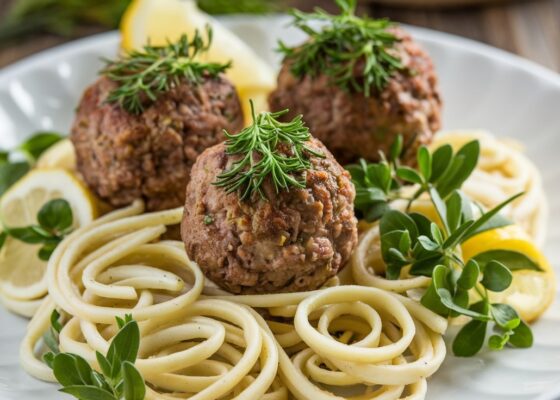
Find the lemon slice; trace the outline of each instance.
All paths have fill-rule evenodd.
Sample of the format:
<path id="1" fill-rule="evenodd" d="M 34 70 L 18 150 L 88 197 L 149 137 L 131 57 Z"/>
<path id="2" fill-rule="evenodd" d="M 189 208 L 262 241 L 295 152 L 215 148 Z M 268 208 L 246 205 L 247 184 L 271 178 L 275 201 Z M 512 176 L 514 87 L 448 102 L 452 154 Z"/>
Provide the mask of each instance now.
<path id="1" fill-rule="evenodd" d="M 470 239 L 462 245 L 464 259 L 467 260 L 486 251 L 499 249 L 516 251 L 521 253 L 537 263 L 544 271 L 522 270 L 514 272 L 512 284 L 507 290 L 497 293 L 491 292 L 490 297 L 493 302 L 507 303 L 517 310 L 522 319 L 528 322 L 534 321 L 543 314 L 553 301 L 556 291 L 556 281 L 554 271 L 547 259 L 535 245 L 525 231 L 516 224 L 484 232 Z"/>
<path id="2" fill-rule="evenodd" d="M 38 161 L 36 166 L 39 168 L 59 168 L 74 171 L 76 170 L 76 156 L 73 144 L 68 138 L 55 144 L 42 154 Z"/>
<path id="3" fill-rule="evenodd" d="M 74 218 L 74 227 L 82 226 L 91 222 L 97 214 L 94 199 L 85 186 L 68 171 L 61 169 L 36 169 L 31 172 L 9 190 L 2 198 L 0 202 L 0 217 L 4 225 L 12 228 L 29 226 L 37 223 L 36 216 L 43 205 L 49 201 L 58 198 L 62 198 L 68 201 L 72 209 Z M 31 245 L 12 238 L 8 237 L 0 253 L 0 295 L 8 300 L 20 300 L 24 301 L 38 299 L 48 293 L 44 275 L 46 263 L 38 258 L 37 254 L 40 245 Z"/>
<path id="4" fill-rule="evenodd" d="M 257 113 L 267 108 L 267 94 L 276 87 L 276 77 L 272 68 L 255 53 L 248 45 L 210 16 L 199 10 L 193 0 L 134 0 L 125 13 L 121 22 L 122 46 L 124 50 L 139 49 L 149 42 L 153 45 L 165 45 L 168 40 L 175 41 L 183 34 L 192 35 L 196 29 L 204 30 L 206 25 L 210 25 L 213 30 L 213 38 L 212 45 L 207 54 L 203 56 L 205 60 L 215 62 L 225 62 L 232 61 L 232 67 L 227 72 L 228 78 L 235 84 L 243 106 L 246 122 L 250 114 L 249 105 L 249 99 L 254 100 Z"/>

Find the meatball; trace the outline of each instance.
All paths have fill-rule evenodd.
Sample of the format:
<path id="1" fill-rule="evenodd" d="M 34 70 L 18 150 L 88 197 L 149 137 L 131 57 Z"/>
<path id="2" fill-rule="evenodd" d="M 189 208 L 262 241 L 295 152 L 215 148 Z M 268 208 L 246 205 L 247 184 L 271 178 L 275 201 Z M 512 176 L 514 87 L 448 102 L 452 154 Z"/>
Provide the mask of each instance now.
<path id="1" fill-rule="evenodd" d="M 412 160 L 419 146 L 430 142 L 434 132 L 440 128 L 441 116 L 441 102 L 438 90 L 437 79 L 431 59 L 409 35 L 400 28 L 394 27 L 389 29 L 400 39 L 394 46 L 394 54 L 400 57 L 404 68 L 394 74 L 381 92 L 373 89 L 370 97 L 338 87 L 325 75 L 297 77 L 292 74 L 290 61 L 285 61 L 278 78 L 278 87 L 269 97 L 270 108 L 274 111 L 290 109 L 286 119 L 302 113 L 306 123 L 317 138 L 323 141 L 339 162 L 346 164 L 361 158 L 372 161 L 379 161 L 379 150 L 386 153 L 398 134 L 402 134 L 405 147 L 403 155 L 404 160 Z"/>
<path id="2" fill-rule="evenodd" d="M 208 76 L 199 84 L 184 81 L 170 90 L 161 94 L 155 102 L 138 115 L 127 112 L 118 105 L 106 102 L 107 96 L 117 85 L 104 76 L 86 90 L 78 107 L 70 138 L 76 149 L 78 169 L 85 181 L 98 196 L 113 206 L 118 207 L 126 205 L 139 198 L 144 199 L 148 210 L 161 210 L 184 205 L 185 187 L 189 178 L 190 170 L 198 155 L 207 148 L 223 140 L 223 129 L 237 133 L 243 126 L 242 110 L 235 88 L 222 75 L 214 78 Z"/>
<path id="3" fill-rule="evenodd" d="M 265 200 L 257 194 L 250 199 L 241 201 L 237 193 L 229 193 L 213 184 L 218 176 L 239 158 L 225 154 L 225 144 L 219 144 L 203 152 L 192 169 L 182 226 L 182 236 L 189 257 L 199 265 L 208 278 L 231 293 L 267 293 L 305 291 L 319 288 L 344 266 L 357 242 L 357 221 L 354 215 L 353 204 L 355 192 L 348 173 L 337 162 L 320 141 L 313 139 L 307 142 L 308 148 L 325 153 L 325 158 L 311 156 L 312 169 L 305 173 L 306 188 L 295 188 L 277 193 L 270 181 L 264 181 Z"/>

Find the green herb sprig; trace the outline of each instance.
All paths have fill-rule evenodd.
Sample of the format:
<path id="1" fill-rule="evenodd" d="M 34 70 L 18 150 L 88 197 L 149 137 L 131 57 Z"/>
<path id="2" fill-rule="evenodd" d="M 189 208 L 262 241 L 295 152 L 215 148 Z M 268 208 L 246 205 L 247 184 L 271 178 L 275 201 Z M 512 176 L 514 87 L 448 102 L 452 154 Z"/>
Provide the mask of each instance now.
<path id="1" fill-rule="evenodd" d="M 294 18 L 293 25 L 309 36 L 309 40 L 299 47 L 290 47 L 279 41 L 279 49 L 291 63 L 291 71 L 296 77 L 327 75 L 333 83 L 345 90 L 361 92 L 368 98 L 373 87 L 381 91 L 395 72 L 404 69 L 400 59 L 391 50 L 399 39 L 387 29 L 393 25 L 388 20 L 380 19 L 360 18 L 355 15 L 356 0 L 335 0 L 341 10 L 340 15 L 332 15 L 320 9 L 312 13 L 305 13 L 294 9 L 291 13 Z M 311 25 L 320 22 L 323 27 L 316 29 Z"/>
<path id="2" fill-rule="evenodd" d="M 25 227 L 10 227 L 4 226 L 3 231 L 0 235 L 0 250 L 8 237 L 10 237 L 29 244 L 42 245 L 38 252 L 38 257 L 44 261 L 48 261 L 50 257 L 58 245 L 72 230 L 74 218 L 70 204 L 65 199 L 54 199 L 43 205 L 37 215 L 38 224 L 32 225 Z"/>
<path id="3" fill-rule="evenodd" d="M 277 193 L 283 190 L 287 190 L 291 187 L 301 188 L 305 187 L 304 173 L 311 168 L 310 156 L 323 157 L 325 155 L 312 149 L 305 144 L 311 137 L 308 129 L 304 124 L 302 116 L 298 116 L 289 122 L 282 122 L 277 119 L 288 112 L 288 110 L 273 113 L 269 112 L 263 112 L 256 116 L 252 101 L 251 107 L 253 123 L 238 134 L 230 134 L 226 131 L 226 154 L 230 156 L 241 155 L 241 160 L 234 162 L 229 169 L 218 175 L 214 185 L 224 188 L 227 193 L 239 191 L 241 201 L 250 198 L 254 193 L 259 193 L 262 198 L 266 198 L 262 188 L 265 181 L 269 177 Z"/>
<path id="4" fill-rule="evenodd" d="M 224 72 L 230 67 L 232 63 L 213 63 L 200 61 L 195 58 L 209 49 L 212 41 L 212 29 L 207 25 L 206 30 L 207 39 L 205 40 L 197 29 L 190 41 L 187 35 L 182 35 L 177 42 L 170 42 L 165 46 L 155 46 L 147 45 L 140 51 L 134 50 L 128 53 L 124 58 L 113 60 L 105 60 L 107 65 L 100 73 L 117 83 L 118 87 L 109 94 L 107 102 L 116 103 L 129 112 L 136 114 L 141 113 L 147 104 L 154 103 L 160 93 L 165 92 L 178 85 L 183 78 L 192 83 L 200 84 L 205 76 L 214 77 Z"/>
<path id="5" fill-rule="evenodd" d="M 30 170 L 42 153 L 62 139 L 62 135 L 54 132 L 38 132 L 32 136 L 22 144 L 11 151 L 0 151 L 0 197 L 16 182 L 24 176 Z"/>
<path id="6" fill-rule="evenodd" d="M 106 355 L 96 352 L 96 356 L 101 372 L 94 370 L 85 359 L 76 354 L 59 352 L 58 346 L 53 346 L 50 351 L 44 355 L 43 360 L 52 368 L 56 379 L 63 387 L 60 391 L 71 395 L 80 400 L 144 400 L 146 392 L 145 382 L 134 364 L 138 353 L 140 338 L 140 332 L 137 322 L 128 314 L 124 319 L 117 318 L 119 331 L 112 340 Z M 59 320 L 59 314 L 55 311 L 51 317 L 54 322 L 51 329 L 57 336 L 62 328 Z"/>
<path id="7" fill-rule="evenodd" d="M 531 330 L 520 318 L 514 308 L 506 304 L 494 303 L 490 300 L 489 292 L 502 292 L 510 286 L 513 278 L 512 271 L 527 269 L 541 271 L 540 265 L 523 254 L 512 250 L 496 249 L 484 252 L 465 262 L 461 254 L 461 244 L 479 233 L 512 224 L 498 212 L 523 194 L 515 195 L 486 212 L 459 190 L 477 165 L 480 151 L 479 143 L 475 141 L 466 144 L 454 154 L 450 145 L 444 145 L 432 153 L 424 146 L 419 149 L 417 155 L 417 168 L 401 166 L 394 156 L 399 153 L 401 139 L 393 147 L 389 162 L 383 161 L 377 164 L 369 164 L 364 161 L 349 168 L 359 193 L 374 193 L 359 200 L 358 211 L 375 219 L 380 219 L 381 250 L 386 266 L 386 279 L 398 279 L 405 266 L 409 275 L 432 277 L 432 282 L 420 301 L 424 306 L 445 317 L 467 316 L 472 319 L 460 331 L 454 340 L 453 349 L 455 355 L 467 357 L 475 354 L 484 346 L 488 324 L 493 324 L 494 332 L 486 342 L 491 349 L 500 350 L 507 345 L 520 348 L 530 347 L 533 341 Z M 409 212 L 411 204 L 424 193 L 428 194 L 438 216 L 437 221 L 429 219 L 423 215 Z M 403 199 L 400 188 L 406 184 L 417 184 L 418 190 L 408 199 L 408 209 L 404 212 L 390 209 L 388 202 L 396 198 Z M 473 216 L 478 208 L 480 216 Z"/>

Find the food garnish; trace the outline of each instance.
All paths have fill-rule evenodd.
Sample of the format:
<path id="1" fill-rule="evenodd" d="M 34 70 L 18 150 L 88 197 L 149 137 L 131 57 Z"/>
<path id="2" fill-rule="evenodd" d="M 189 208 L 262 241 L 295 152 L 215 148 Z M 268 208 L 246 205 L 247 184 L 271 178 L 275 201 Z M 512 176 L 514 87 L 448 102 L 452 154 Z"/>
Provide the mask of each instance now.
<path id="1" fill-rule="evenodd" d="M 30 137 L 30 138 L 18 147 L 11 151 L 0 151 L 0 196 L 2 196 L 10 187 L 24 176 L 37 161 L 44 152 L 62 139 L 62 135 L 52 132 L 38 132 Z M 11 158 L 17 158 L 22 155 L 26 161 L 10 161 Z"/>
<path id="2" fill-rule="evenodd" d="M 143 377 L 134 365 L 139 350 L 140 334 L 138 324 L 130 315 L 126 315 L 124 319 L 118 317 L 116 318 L 119 331 L 113 339 L 106 355 L 96 352 L 96 356 L 101 372 L 95 371 L 84 358 L 78 355 L 70 353 L 61 353 L 58 348 L 57 340 L 62 328 L 59 318 L 59 314 L 55 309 L 51 316 L 51 327 L 44 339 L 51 351 L 45 354 L 43 358 L 47 365 L 51 368 L 57 380 L 63 387 L 60 391 L 81 400 L 144 400 L 146 392 L 146 388 Z"/>
<path id="3" fill-rule="evenodd" d="M 34 224 L 26 227 L 10 227 L 4 226 L 3 231 L 0 235 L 0 251 L 8 236 L 28 244 L 42 245 L 38 253 L 39 260 L 48 261 L 52 253 L 58 245 L 72 230 L 72 226 L 74 221 L 71 207 L 67 200 L 61 199 L 54 199 L 44 204 L 39 211 L 37 215 L 38 224 Z"/>
<path id="4" fill-rule="evenodd" d="M 118 84 L 117 88 L 111 92 L 107 99 L 108 102 L 119 104 L 124 109 L 135 114 L 140 114 L 144 109 L 146 105 L 156 101 L 158 94 L 169 90 L 180 83 L 183 78 L 194 84 L 200 83 L 205 76 L 214 77 L 224 72 L 230 67 L 231 63 L 224 63 L 204 62 L 196 57 L 207 52 L 212 42 L 212 28 L 206 26 L 206 41 L 197 29 L 191 39 L 184 33 L 177 42 L 169 42 L 164 46 L 145 45 L 142 50 L 133 50 L 127 53 L 124 58 L 112 60 L 106 60 L 107 66 L 100 73 Z"/>
<path id="5" fill-rule="evenodd" d="M 289 190 L 290 187 L 303 188 L 305 184 L 302 174 L 311 167 L 310 156 L 324 157 L 324 155 L 304 145 L 311 137 L 308 129 L 305 125 L 301 115 L 288 122 L 281 122 L 278 118 L 287 113 L 287 110 L 276 112 L 263 112 L 257 115 L 251 102 L 253 123 L 238 134 L 232 134 L 225 132 L 226 138 L 226 153 L 230 156 L 241 156 L 240 160 L 234 162 L 230 168 L 219 175 L 214 183 L 217 186 L 222 187 L 229 193 L 239 191 L 240 200 L 246 200 L 256 193 L 265 198 L 262 186 L 267 178 L 271 181 L 277 193 L 283 190 Z M 280 146 L 289 150 L 280 151 Z"/>
<path id="6" fill-rule="evenodd" d="M 341 10 L 340 15 L 332 15 L 318 8 L 312 13 L 306 13 L 296 10 L 290 12 L 294 18 L 293 25 L 309 36 L 309 40 L 299 47 L 292 48 L 279 41 L 280 50 L 291 63 L 291 72 L 298 77 L 326 74 L 333 83 L 346 90 L 361 92 L 368 98 L 371 94 L 372 86 L 378 90 L 382 90 L 396 71 L 403 69 L 400 59 L 392 53 L 391 48 L 400 40 L 389 29 L 393 24 L 385 19 L 373 19 L 355 16 L 356 0 L 335 0 Z M 317 29 L 311 25 L 317 22 L 323 24 Z"/>
<path id="7" fill-rule="evenodd" d="M 485 212 L 479 207 L 480 217 L 473 216 L 478 207 L 459 190 L 477 165 L 480 150 L 478 141 L 472 141 L 466 144 L 454 154 L 450 145 L 443 145 L 432 153 L 424 146 L 420 147 L 417 154 L 417 168 L 400 166 L 398 161 L 402 140 L 397 140 L 392 149 L 389 160 L 376 164 L 369 164 L 364 161 L 348 168 L 357 187 L 357 210 L 372 221 L 379 218 L 382 257 L 386 264 L 386 279 L 398 279 L 406 266 L 408 275 L 432 277 L 431 283 L 420 302 L 429 309 L 445 317 L 467 316 L 473 319 L 460 330 L 454 341 L 453 350 L 457 356 L 472 356 L 481 349 L 485 341 L 487 324 L 494 323 L 494 333 L 487 342 L 490 349 L 499 350 L 508 345 L 515 347 L 531 347 L 532 335 L 530 328 L 523 322 L 514 308 L 507 304 L 491 301 L 490 292 L 503 292 L 511 285 L 513 278 L 512 271 L 523 270 L 543 270 L 536 262 L 527 262 L 527 257 L 519 252 L 496 249 L 490 253 L 482 253 L 466 261 L 462 256 L 461 245 L 475 235 L 512 224 L 498 213 L 523 193 L 513 196 L 491 210 Z M 408 202 L 407 212 L 390 209 L 388 203 L 393 199 L 402 198 L 399 191 L 401 184 L 415 184 L 418 188 Z M 412 203 L 426 192 L 438 216 L 432 220 L 421 214 L 409 211 Z"/>

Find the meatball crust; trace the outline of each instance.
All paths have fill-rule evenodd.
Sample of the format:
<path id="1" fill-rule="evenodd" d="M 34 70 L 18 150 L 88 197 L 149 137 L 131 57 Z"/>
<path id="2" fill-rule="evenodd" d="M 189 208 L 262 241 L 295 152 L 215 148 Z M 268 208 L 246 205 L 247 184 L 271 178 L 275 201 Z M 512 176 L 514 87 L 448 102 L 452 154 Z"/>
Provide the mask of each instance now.
<path id="1" fill-rule="evenodd" d="M 76 149 L 78 170 L 91 189 L 101 198 L 116 207 L 127 205 L 139 198 L 144 199 L 148 210 L 159 210 L 177 207 L 184 204 L 185 188 L 190 175 L 190 170 L 198 155 L 207 148 L 223 140 L 223 129 L 237 133 L 243 126 L 242 110 L 235 88 L 222 75 L 214 78 L 206 76 L 201 84 L 190 83 L 186 81 L 159 96 L 157 100 L 138 115 L 129 113 L 116 104 L 106 103 L 107 96 L 117 85 L 106 77 L 99 79 L 85 91 L 77 110 L 77 114 L 71 132 L 71 139 Z"/>
<path id="2" fill-rule="evenodd" d="M 217 145 L 205 151 L 193 166 L 187 192 L 185 211 L 182 224 L 182 236 L 189 257 L 197 263 L 209 279 L 231 293 L 268 293 L 305 291 L 319 288 L 344 266 L 357 242 L 357 221 L 354 215 L 353 204 L 355 192 L 348 173 L 336 161 L 320 141 L 313 139 L 306 145 L 325 154 L 325 158 L 310 157 L 313 168 L 305 174 L 306 188 L 294 188 L 277 194 L 270 180 L 263 185 L 266 200 L 255 194 L 250 200 L 241 201 L 236 193 L 227 194 L 224 189 L 213 185 L 215 178 L 237 159 L 225 154 L 225 144 Z"/>
<path id="3" fill-rule="evenodd" d="M 395 46 L 393 54 L 399 56 L 405 69 L 395 72 L 382 92 L 373 89 L 370 98 L 360 93 L 346 91 L 331 83 L 329 77 L 323 74 L 316 76 L 295 77 L 290 71 L 291 63 L 286 60 L 278 78 L 278 87 L 269 97 L 270 108 L 274 111 L 289 109 L 286 119 L 302 114 L 311 132 L 327 146 L 339 162 L 346 164 L 361 158 L 372 161 L 379 161 L 379 150 L 387 153 L 396 136 L 401 133 L 405 145 L 403 157 L 409 161 L 413 159 L 419 146 L 431 142 L 432 135 L 440 128 L 441 118 L 441 104 L 436 75 L 431 59 L 409 35 L 400 28 L 396 27 L 390 29 L 400 40 Z"/>

